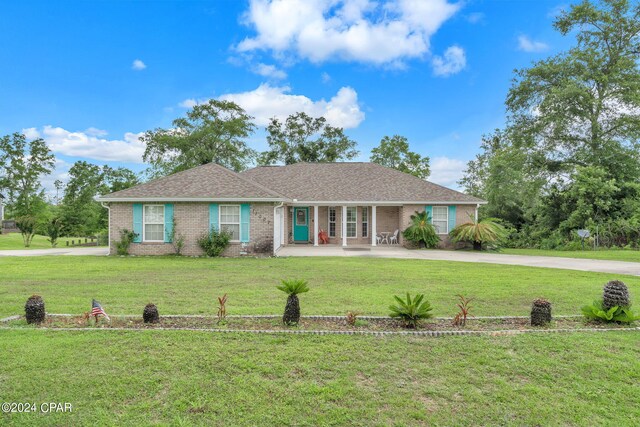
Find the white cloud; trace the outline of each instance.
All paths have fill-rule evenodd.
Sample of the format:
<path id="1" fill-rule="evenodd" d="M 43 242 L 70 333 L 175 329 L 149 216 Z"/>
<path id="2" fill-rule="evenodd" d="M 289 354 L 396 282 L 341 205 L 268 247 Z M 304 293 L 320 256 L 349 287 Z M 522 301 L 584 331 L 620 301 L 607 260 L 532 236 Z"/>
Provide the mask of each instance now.
<path id="1" fill-rule="evenodd" d="M 108 134 L 108 132 L 104 130 L 99 129 L 94 127 L 89 127 L 83 132 L 87 134 L 87 135 L 96 136 L 104 136 Z"/>
<path id="2" fill-rule="evenodd" d="M 324 99 L 314 101 L 303 95 L 290 94 L 291 89 L 287 86 L 277 87 L 264 83 L 254 90 L 245 92 L 225 94 L 218 99 L 236 102 L 251 115 L 255 117 L 255 121 L 258 125 L 266 126 L 272 117 L 283 119 L 297 112 L 304 112 L 314 117 L 324 116 L 328 123 L 334 126 L 346 128 L 355 128 L 365 119 L 365 113 L 360 110 L 356 91 L 349 87 L 342 87 L 328 102 Z"/>
<path id="3" fill-rule="evenodd" d="M 474 12 L 467 15 L 466 14 L 466 19 L 469 23 L 474 24 L 480 23 L 484 21 L 485 17 L 485 14 L 481 12 Z"/>
<path id="4" fill-rule="evenodd" d="M 541 52 L 546 50 L 550 47 L 548 45 L 542 42 L 532 40 L 528 36 L 524 35 L 520 35 L 518 38 L 518 49 L 527 52 Z"/>
<path id="5" fill-rule="evenodd" d="M 465 161 L 446 157 L 437 157 L 432 159 L 431 160 L 431 174 L 428 180 L 441 185 L 452 188 L 457 188 L 458 186 L 457 182 L 463 177 L 463 172 L 466 168 L 467 165 Z"/>
<path id="6" fill-rule="evenodd" d="M 180 106 L 180 107 L 189 109 L 192 108 L 200 103 L 200 102 L 195 99 L 192 98 L 181 101 L 178 105 Z"/>
<path id="7" fill-rule="evenodd" d="M 145 146 L 139 139 L 144 133 L 133 133 L 127 132 L 122 140 L 112 140 L 103 138 L 83 132 L 72 132 L 59 127 L 45 126 L 39 131 L 34 128 L 27 129 L 33 136 L 36 133 L 45 140 L 52 151 L 63 155 L 106 161 L 113 161 L 137 163 L 142 163 L 142 157 Z"/>
<path id="8" fill-rule="evenodd" d="M 331 82 L 332 78 L 331 77 L 327 72 L 323 72 L 321 75 L 322 82 L 326 84 L 327 83 Z"/>
<path id="9" fill-rule="evenodd" d="M 31 127 L 33 128 L 28 128 L 22 129 L 22 133 L 28 140 L 32 140 L 40 137 L 40 133 L 38 131 L 35 127 Z"/>
<path id="10" fill-rule="evenodd" d="M 263 63 L 259 63 L 259 64 L 253 67 L 252 70 L 254 73 L 265 77 L 277 80 L 285 79 L 287 77 L 287 73 L 273 65 L 268 65 Z"/>
<path id="11" fill-rule="evenodd" d="M 445 52 L 443 56 L 434 56 L 432 60 L 432 64 L 435 75 L 445 77 L 459 72 L 465 68 L 466 64 L 466 55 L 463 48 L 454 45 L 449 47 Z"/>
<path id="12" fill-rule="evenodd" d="M 272 52 L 279 60 L 290 56 L 306 59 L 316 63 L 336 59 L 381 65 L 386 64 L 400 66 L 406 59 L 423 57 L 429 50 L 431 36 L 461 8 L 462 2 L 450 3 L 446 0 L 388 0 L 376 2 L 369 0 L 251 0 L 249 9 L 244 16 L 245 23 L 255 29 L 257 35 L 243 39 L 235 48 L 241 52 L 264 50 Z"/>
<path id="13" fill-rule="evenodd" d="M 138 59 L 135 59 L 132 64 L 132 69 L 138 71 L 143 70 L 148 67 L 146 65 L 142 60 Z"/>

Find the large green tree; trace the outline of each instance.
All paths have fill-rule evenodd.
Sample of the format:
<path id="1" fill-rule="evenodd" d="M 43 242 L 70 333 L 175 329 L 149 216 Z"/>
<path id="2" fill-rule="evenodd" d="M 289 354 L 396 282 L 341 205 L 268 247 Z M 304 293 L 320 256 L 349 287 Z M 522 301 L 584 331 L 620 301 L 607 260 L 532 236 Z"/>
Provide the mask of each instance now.
<path id="1" fill-rule="evenodd" d="M 46 205 L 44 201 L 44 191 L 41 184 L 41 178 L 51 173 L 54 166 L 55 159 L 44 140 L 40 138 L 28 141 L 23 133 L 15 133 L 0 138 L 0 188 L 7 198 L 7 215 L 16 217 L 27 216 L 37 217 Z"/>
<path id="2" fill-rule="evenodd" d="M 356 147 L 356 142 L 346 136 L 343 129 L 329 125 L 324 117 L 313 118 L 302 111 L 288 116 L 284 123 L 276 118 L 272 118 L 267 128 L 267 141 L 270 149 L 259 156 L 259 163 L 265 165 L 283 163 L 287 165 L 302 162 L 320 163 L 325 162 L 333 162 L 354 159 L 358 154 Z"/>
<path id="3" fill-rule="evenodd" d="M 399 135 L 394 135 L 393 137 L 385 136 L 380 140 L 380 145 L 372 149 L 372 153 L 370 159 L 372 162 L 416 176 L 422 179 L 427 179 L 430 174 L 429 156 L 422 156 L 415 152 L 410 151 L 407 138 Z"/>
<path id="4" fill-rule="evenodd" d="M 488 204 L 482 207 L 480 212 L 482 217 L 495 217 L 500 218 L 518 228 L 528 221 L 530 210 L 538 203 L 540 191 L 546 180 L 545 175 L 530 163 L 530 159 L 524 151 L 514 147 L 507 133 L 498 129 L 492 133 L 482 137 L 481 151 L 476 158 L 468 163 L 464 176 L 459 182 L 467 193 L 487 200 Z"/>
<path id="5" fill-rule="evenodd" d="M 186 115 L 173 121 L 171 129 L 156 129 L 145 133 L 141 140 L 146 144 L 143 159 L 151 165 L 151 176 L 161 176 L 177 172 L 208 163 L 216 163 L 236 171 L 244 170 L 255 157 L 255 152 L 247 146 L 245 140 L 256 130 L 251 118 L 240 106 L 231 101 L 209 100 L 208 102 L 194 106 Z"/>
<path id="6" fill-rule="evenodd" d="M 106 228 L 108 219 L 107 210 L 94 200 L 96 196 L 128 188 L 139 183 L 138 176 L 130 170 L 125 168 L 114 169 L 108 166 L 99 166 L 83 161 L 78 161 L 69 169 L 69 179 L 65 187 L 61 205 L 59 210 L 63 225 L 63 232 L 68 235 L 83 236 L 95 233 Z"/>
<path id="7" fill-rule="evenodd" d="M 577 44 L 567 51 L 536 63 L 530 68 L 518 71 L 508 95 L 506 103 L 509 114 L 509 124 L 516 144 L 539 158 L 541 165 L 552 172 L 570 174 L 579 166 L 598 166 L 619 179 L 636 178 L 639 174 L 638 142 L 640 137 L 640 70 L 637 63 L 640 58 L 640 3 L 623 0 L 604 0 L 598 3 L 584 1 L 561 14 L 553 25 L 563 35 L 575 34 Z"/>
<path id="8" fill-rule="evenodd" d="M 623 0 L 604 0 L 600 2 L 585 1 L 573 6 L 556 19 L 554 26 L 561 34 L 575 36 L 576 44 L 567 51 L 535 63 L 529 68 L 517 71 L 506 101 L 508 116 L 506 129 L 484 140 L 481 153 L 469 164 L 461 184 L 469 191 L 488 200 L 491 204 L 483 209 L 486 214 L 506 219 L 528 235 L 529 242 L 539 242 L 543 239 L 569 238 L 573 230 L 599 224 L 628 221 L 639 204 L 640 158 L 640 4 Z"/>

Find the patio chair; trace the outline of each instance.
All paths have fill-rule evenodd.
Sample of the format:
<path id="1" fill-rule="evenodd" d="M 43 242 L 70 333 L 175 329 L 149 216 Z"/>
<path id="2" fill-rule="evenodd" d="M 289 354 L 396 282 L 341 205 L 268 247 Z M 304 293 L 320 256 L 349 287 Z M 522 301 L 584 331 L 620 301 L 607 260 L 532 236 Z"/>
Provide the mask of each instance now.
<path id="1" fill-rule="evenodd" d="M 394 233 L 389 238 L 389 244 L 398 244 L 398 239 L 399 231 L 397 228 Z"/>
<path id="2" fill-rule="evenodd" d="M 387 242 L 387 239 L 385 235 L 378 234 L 375 236 L 377 244 L 380 244 L 384 242 Z"/>

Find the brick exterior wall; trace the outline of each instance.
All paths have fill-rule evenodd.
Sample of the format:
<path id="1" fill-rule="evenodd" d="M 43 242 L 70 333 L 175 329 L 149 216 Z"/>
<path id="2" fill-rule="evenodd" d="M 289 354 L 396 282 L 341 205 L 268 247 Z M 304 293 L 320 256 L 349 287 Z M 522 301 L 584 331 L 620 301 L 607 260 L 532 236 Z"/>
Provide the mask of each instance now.
<path id="1" fill-rule="evenodd" d="M 223 255 L 230 257 L 245 255 L 271 255 L 273 248 L 273 204 L 265 203 L 251 204 L 250 228 L 250 242 L 244 249 L 240 242 L 232 242 Z M 204 254 L 197 244 L 198 237 L 207 231 L 209 226 L 209 203 L 174 203 L 174 217 L 176 221 L 176 233 L 185 235 L 185 245 L 181 254 L 189 256 L 200 256 Z M 402 231 L 410 225 L 410 216 L 416 211 L 424 211 L 424 205 L 406 205 L 402 206 L 377 206 L 377 232 L 393 232 L 398 228 L 400 245 L 407 245 L 402 236 Z M 133 208 L 131 203 L 112 203 L 110 207 L 111 226 L 110 231 L 111 254 L 116 255 L 116 243 L 120 238 L 120 229 L 133 229 Z M 132 243 L 129 251 L 130 255 L 165 255 L 175 253 L 171 243 L 144 243 Z M 347 245 L 371 245 L 372 221 L 371 206 L 368 207 L 368 237 L 362 237 L 362 206 L 357 208 L 357 238 L 348 238 Z M 474 217 L 475 205 L 456 205 L 456 224 L 467 222 Z M 283 245 L 291 244 L 292 234 L 292 222 L 291 207 L 285 206 L 283 210 L 285 228 Z M 336 237 L 330 237 L 330 244 L 342 245 L 342 206 L 336 206 Z M 318 211 L 318 228 L 329 232 L 328 215 L 329 206 L 319 206 Z M 309 206 L 309 242 L 313 244 L 314 218 L 314 207 Z M 441 240 L 440 247 L 447 248 L 452 246 L 447 234 L 440 236 Z"/>
<path id="2" fill-rule="evenodd" d="M 259 255 L 271 255 L 273 250 L 273 204 L 265 203 L 251 204 L 250 227 L 249 235 L 250 241 L 244 250 L 240 242 L 232 242 L 222 256 Z M 204 254 L 197 243 L 198 237 L 207 232 L 209 225 L 209 203 L 174 203 L 174 218 L 176 222 L 176 234 L 183 234 L 185 238 L 185 244 L 181 254 L 189 256 L 200 256 Z M 124 229 L 133 230 L 133 203 L 112 203 L 110 207 L 110 255 L 117 255 L 116 243 L 120 238 L 120 231 Z M 165 255 L 174 253 L 173 246 L 169 243 L 143 243 L 132 243 L 128 253 L 132 255 Z"/>

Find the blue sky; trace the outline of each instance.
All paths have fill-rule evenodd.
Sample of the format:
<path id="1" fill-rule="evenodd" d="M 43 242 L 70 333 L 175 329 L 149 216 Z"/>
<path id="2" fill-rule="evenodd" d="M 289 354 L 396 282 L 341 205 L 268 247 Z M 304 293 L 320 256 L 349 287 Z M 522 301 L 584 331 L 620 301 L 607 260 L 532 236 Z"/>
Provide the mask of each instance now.
<path id="1" fill-rule="evenodd" d="M 67 168 L 78 159 L 142 171 L 142 145 L 137 138 L 141 132 L 158 127 L 169 127 L 171 120 L 184 114 L 189 106 L 213 97 L 238 101 L 262 125 L 273 115 L 283 117 L 301 109 L 313 115 L 325 115 L 333 125 L 345 127 L 347 135 L 358 142 L 363 161 L 384 135 L 406 135 L 413 150 L 432 157 L 432 181 L 455 188 L 465 163 L 478 152 L 481 136 L 504 124 L 504 101 L 514 70 L 566 49 L 574 42 L 553 31 L 552 18 L 568 3 L 547 1 L 350 0 L 222 0 L 218 1 L 61 2 L 1 1 L 0 5 L 0 135 L 22 130 L 30 137 L 42 136 L 58 157 L 57 171 L 45 180 L 47 187 L 57 178 L 65 179 Z M 262 130 L 251 138 L 250 145 L 258 150 L 267 147 Z"/>

